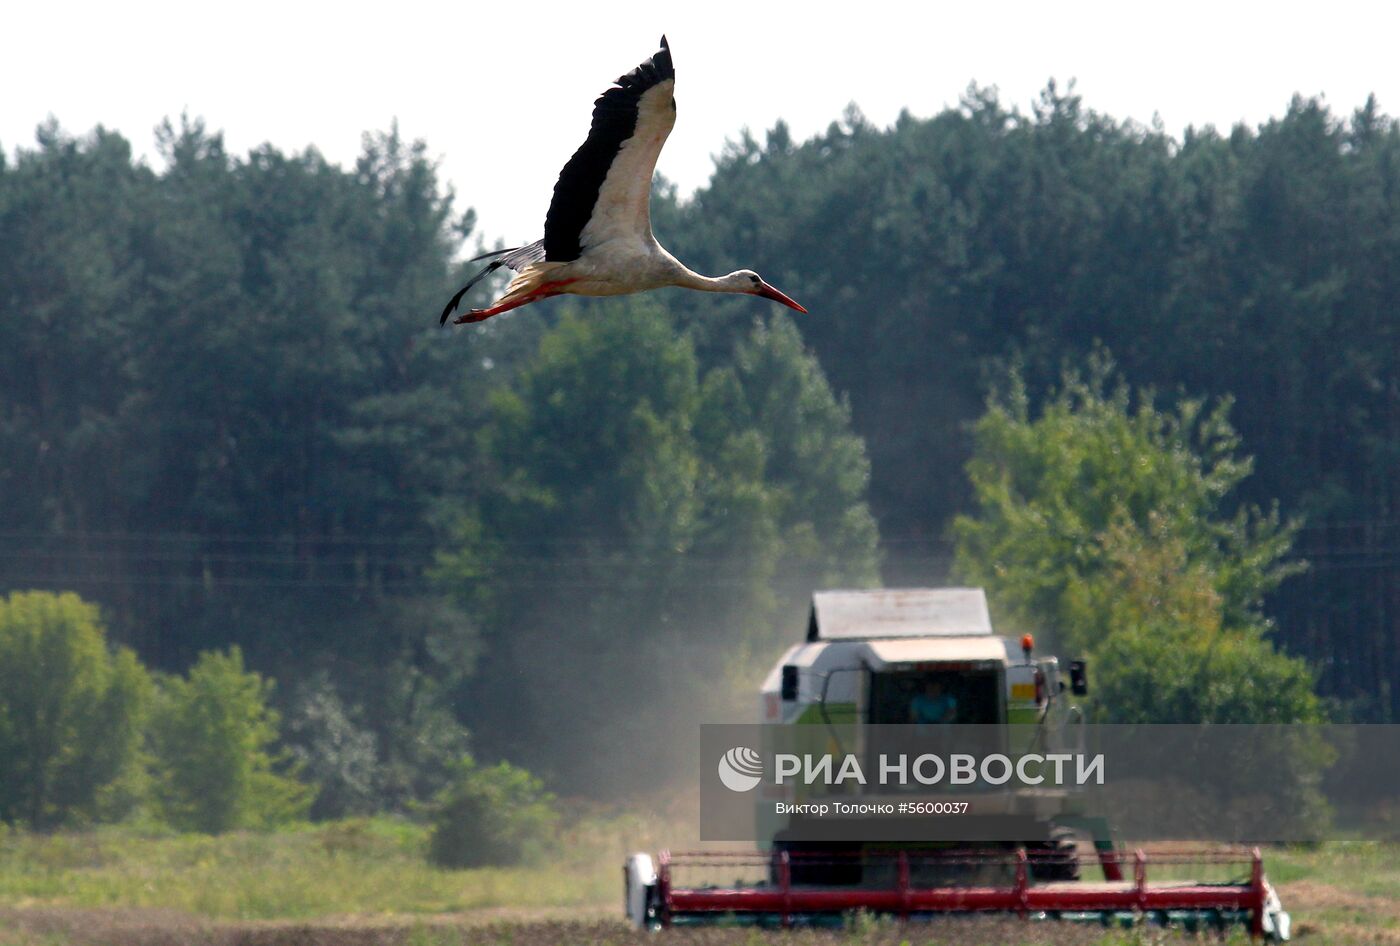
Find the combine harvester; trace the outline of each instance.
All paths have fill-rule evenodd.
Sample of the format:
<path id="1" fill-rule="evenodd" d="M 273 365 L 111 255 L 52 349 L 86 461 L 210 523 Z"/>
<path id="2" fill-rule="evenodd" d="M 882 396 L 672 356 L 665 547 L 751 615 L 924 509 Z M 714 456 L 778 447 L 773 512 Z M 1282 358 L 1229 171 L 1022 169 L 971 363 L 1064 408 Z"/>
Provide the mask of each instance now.
<path id="1" fill-rule="evenodd" d="M 996 819 L 1001 834 L 1012 824 L 1019 841 L 914 842 L 880 831 L 881 841 L 823 843 L 793 838 L 795 818 L 775 814 L 775 801 L 813 801 L 822 797 L 791 782 L 759 793 L 755 811 L 761 851 L 632 854 L 624 866 L 627 919 L 644 929 L 721 922 L 783 927 L 840 923 L 857 911 L 926 920 L 949 914 L 1008 913 L 1030 918 L 1129 924 L 1144 921 L 1196 930 L 1245 926 L 1252 936 L 1280 942 L 1288 939 L 1290 921 L 1268 881 L 1257 849 L 1125 850 L 1115 845 L 1105 818 L 1091 815 L 1074 788 L 977 787 L 977 816 Z M 806 642 L 789 648 L 762 684 L 759 718 L 768 726 L 821 726 L 833 745 L 872 726 L 911 723 L 911 706 L 922 693 L 933 707 L 949 707 L 940 722 L 998 727 L 1012 756 L 1036 747 L 1041 753 L 1082 744 L 1083 716 L 1070 698 L 1088 693 L 1085 663 L 1072 660 L 1065 682 L 1056 657 L 1037 657 L 1029 634 L 1018 643 L 994 634 L 981 588 L 819 592 L 813 600 Z M 888 789 L 842 786 L 827 797 L 850 802 L 956 800 L 948 786 L 940 793 L 890 795 Z M 1205 866 L 1220 881 L 1181 880 L 1182 873 Z M 1080 873 L 1092 865 L 1103 880 L 1083 880 Z"/>

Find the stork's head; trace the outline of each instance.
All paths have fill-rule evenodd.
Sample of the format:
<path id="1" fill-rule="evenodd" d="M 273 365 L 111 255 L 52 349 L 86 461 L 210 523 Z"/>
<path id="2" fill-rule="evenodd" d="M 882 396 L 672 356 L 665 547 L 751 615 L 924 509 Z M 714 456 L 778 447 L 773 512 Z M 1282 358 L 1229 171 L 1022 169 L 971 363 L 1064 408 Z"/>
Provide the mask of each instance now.
<path id="1" fill-rule="evenodd" d="M 773 300 L 805 314 L 807 310 L 798 303 L 774 287 L 768 284 L 757 274 L 750 270 L 740 270 L 723 277 L 727 287 L 732 291 L 750 294 Z"/>

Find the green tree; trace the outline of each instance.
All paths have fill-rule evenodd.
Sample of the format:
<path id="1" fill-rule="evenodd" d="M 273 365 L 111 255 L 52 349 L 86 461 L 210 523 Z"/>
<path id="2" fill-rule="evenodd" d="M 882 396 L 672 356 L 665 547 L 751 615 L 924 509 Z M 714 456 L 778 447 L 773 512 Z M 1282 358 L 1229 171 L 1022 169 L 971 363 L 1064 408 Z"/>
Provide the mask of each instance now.
<path id="1" fill-rule="evenodd" d="M 954 520 L 958 572 L 985 587 L 1003 615 L 1022 627 L 1048 630 L 1060 647 L 1096 658 L 1102 719 L 1150 722 L 1292 722 L 1320 717 L 1310 675 L 1301 662 L 1277 652 L 1266 637 L 1271 625 L 1261 611 L 1262 597 L 1298 566 L 1283 562 L 1297 525 L 1246 506 L 1229 515 L 1224 504 L 1250 470 L 1251 461 L 1238 455 L 1239 441 L 1228 421 L 1228 401 L 1210 408 L 1200 401 L 1183 398 L 1173 410 L 1158 410 L 1150 393 L 1132 394 L 1123 382 L 1112 383 L 1113 364 L 1102 352 L 1092 359 L 1087 374 L 1066 373 L 1061 387 L 1033 418 L 1020 377 L 1013 376 L 1005 394 L 993 398 L 975 429 L 975 453 L 968 466 L 978 512 Z"/>
<path id="2" fill-rule="evenodd" d="M 149 677 L 128 648 L 109 649 L 96 608 L 73 593 L 17 592 L 0 601 L 0 821 L 46 828 L 101 814 L 104 795 L 114 792 L 136 764 L 140 732 L 150 689 Z"/>
<path id="3" fill-rule="evenodd" d="M 0 520 L 8 528 L 107 531 L 118 528 L 136 480 L 111 475 L 140 444 L 142 393 L 134 383 L 142 323 L 150 311 L 141 291 L 141 242 L 154 192 L 154 174 L 133 162 L 130 145 L 119 135 L 99 128 L 81 142 L 65 136 L 52 120 L 38 130 L 38 151 L 22 152 L 0 178 L 0 336 L 0 486 L 8 500 L 0 509 Z"/>
<path id="4" fill-rule="evenodd" d="M 275 770 L 280 760 L 271 750 L 278 737 L 279 715 L 267 705 L 273 682 L 245 669 L 241 652 L 235 647 L 226 652 L 205 652 L 184 677 L 166 677 L 161 681 L 149 727 L 150 747 L 154 762 L 154 792 L 157 812 L 174 827 L 211 833 L 275 823 L 302 814 L 312 799 L 306 786 Z"/>

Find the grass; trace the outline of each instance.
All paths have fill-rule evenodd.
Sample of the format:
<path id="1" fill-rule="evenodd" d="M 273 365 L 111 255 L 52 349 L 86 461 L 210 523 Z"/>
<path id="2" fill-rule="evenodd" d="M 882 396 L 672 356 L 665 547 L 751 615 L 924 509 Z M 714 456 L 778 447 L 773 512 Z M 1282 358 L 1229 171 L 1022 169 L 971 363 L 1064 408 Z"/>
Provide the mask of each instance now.
<path id="1" fill-rule="evenodd" d="M 627 850 L 658 848 L 676 835 L 676 818 L 593 812 L 573 819 L 574 827 L 560 835 L 550 862 L 517 868 L 440 870 L 425 863 L 426 829 L 412 822 L 384 817 L 295 827 L 274 833 L 232 833 L 217 837 L 164 833 L 119 826 L 44 835 L 0 830 L 0 946 L 50 946 L 160 942 L 207 943 L 288 943 L 520 946 L 558 942 L 609 942 L 617 946 L 646 943 L 620 925 L 620 863 Z M 1312 848 L 1290 847 L 1268 851 L 1266 865 L 1294 919 L 1296 940 L 1315 944 L 1400 944 L 1400 847 L 1376 843 L 1334 842 Z M 1152 930 L 1107 931 L 1064 924 L 1021 924 L 1013 921 L 909 927 L 870 918 L 844 932 L 787 934 L 742 930 L 670 934 L 688 946 L 863 944 L 966 946 L 987 944 L 1129 946 L 1182 941 L 1178 934 Z"/>
<path id="2" fill-rule="evenodd" d="M 44 836 L 14 832 L 0 842 L 0 904 L 22 907 L 44 906 L 158 908 L 214 919 L 237 920 L 301 919 L 340 915 L 388 916 L 457 913 L 493 908 L 578 907 L 617 899 L 617 867 L 604 871 L 601 854 L 610 829 L 621 830 L 619 824 L 593 823 L 561 842 L 559 859 L 548 865 L 444 871 L 425 862 L 426 831 L 419 825 L 384 817 L 264 833 L 237 832 L 219 836 L 143 834 L 119 827 Z"/>
<path id="3" fill-rule="evenodd" d="M 1362 841 L 1337 841 L 1314 847 L 1294 847 L 1271 850 L 1265 860 L 1270 878 L 1277 885 L 1302 937 L 1315 936 L 1316 943 L 1400 944 L 1400 844 Z"/>

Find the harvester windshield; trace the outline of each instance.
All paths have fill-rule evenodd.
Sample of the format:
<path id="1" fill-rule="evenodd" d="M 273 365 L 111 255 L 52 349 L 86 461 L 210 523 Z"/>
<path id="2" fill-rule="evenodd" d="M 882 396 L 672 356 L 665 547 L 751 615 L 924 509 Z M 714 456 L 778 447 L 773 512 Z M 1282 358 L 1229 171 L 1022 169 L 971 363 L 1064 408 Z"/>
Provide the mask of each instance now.
<path id="1" fill-rule="evenodd" d="M 994 669 L 976 670 L 947 668 L 943 669 L 879 673 L 872 674 L 868 721 L 875 724 L 982 724 L 992 724 L 1004 721 L 999 675 Z"/>

